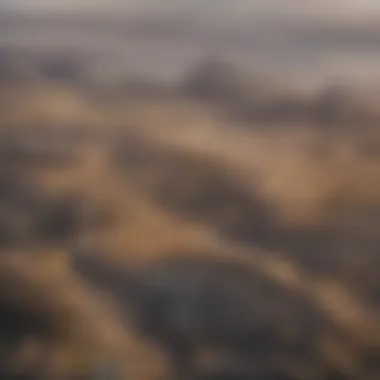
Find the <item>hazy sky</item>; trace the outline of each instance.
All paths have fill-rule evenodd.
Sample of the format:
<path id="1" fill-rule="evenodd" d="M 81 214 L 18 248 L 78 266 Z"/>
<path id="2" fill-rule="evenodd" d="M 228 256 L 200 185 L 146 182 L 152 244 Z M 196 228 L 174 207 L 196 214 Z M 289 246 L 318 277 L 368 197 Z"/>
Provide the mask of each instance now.
<path id="1" fill-rule="evenodd" d="M 0 9 L 17 9 L 27 11 L 40 12 L 44 11 L 51 12 L 100 12 L 104 14 L 110 14 L 125 15 L 125 17 L 147 16 L 176 16 L 180 15 L 209 25 L 235 28 L 249 25 L 253 22 L 269 20 L 277 22 L 279 20 L 319 25 L 323 22 L 328 22 L 341 25 L 351 25 L 356 22 L 366 26 L 367 19 L 380 19 L 380 0 L 0 0 Z"/>
<path id="2" fill-rule="evenodd" d="M 0 6 L 4 6 L 14 8 L 35 9 L 58 10 L 76 9 L 80 8 L 85 9 L 123 9 L 131 11 L 166 9 L 180 9 L 197 10 L 212 9 L 214 13 L 233 10 L 237 13 L 240 12 L 291 13 L 319 13 L 339 15 L 353 15 L 372 14 L 374 11 L 380 13 L 380 0 L 0 0 Z"/>
<path id="3" fill-rule="evenodd" d="M 269 27 L 260 29 L 262 33 L 260 42 L 247 48 L 245 43 L 234 45 L 233 39 L 219 40 L 212 53 L 223 56 L 248 68 L 253 67 L 280 77 L 284 75 L 298 80 L 302 77 L 307 81 L 317 81 L 326 77 L 364 78 L 371 82 L 379 76 L 380 56 L 378 45 L 378 29 L 372 26 L 380 24 L 380 0 L 0 0 L 0 9 L 15 9 L 38 12 L 47 11 L 96 11 L 101 14 L 112 13 L 132 18 L 138 14 L 145 15 L 171 14 L 189 16 L 189 20 L 198 20 L 202 24 L 223 29 L 231 25 L 231 29 L 254 25 Z M 125 55 L 128 65 L 123 66 L 147 73 L 157 71 L 158 75 L 169 76 L 180 67 L 184 67 L 205 54 L 212 44 L 207 40 L 201 42 L 195 37 L 186 43 L 175 37 L 170 41 L 143 40 L 139 38 L 126 40 L 126 36 L 122 34 L 116 38 L 114 32 L 107 33 L 102 27 L 95 36 L 84 33 L 78 36 L 77 29 L 63 32 L 61 27 L 55 33 L 36 30 L 34 34 L 20 30 L 13 30 L 12 34 L 0 34 L 0 38 L 8 45 L 16 41 L 21 46 L 51 47 L 55 49 L 60 46 L 80 49 L 84 46 L 90 50 L 106 52 L 114 51 Z M 330 40 L 331 33 L 335 33 L 335 29 L 327 29 L 327 34 L 309 34 L 308 40 L 294 38 L 294 30 L 288 24 L 317 27 L 311 31 L 324 31 L 325 25 L 344 26 L 344 32 L 351 28 L 354 33 L 342 38 L 342 32 Z M 368 26 L 369 33 L 360 34 Z M 161 61 L 157 62 L 157 57 L 161 57 Z"/>

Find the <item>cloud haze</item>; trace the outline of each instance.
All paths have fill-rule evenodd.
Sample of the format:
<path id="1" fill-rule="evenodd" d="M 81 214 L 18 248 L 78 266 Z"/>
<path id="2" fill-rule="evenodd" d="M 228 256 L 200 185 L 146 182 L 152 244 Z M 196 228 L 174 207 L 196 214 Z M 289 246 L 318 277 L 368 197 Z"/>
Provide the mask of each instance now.
<path id="1" fill-rule="evenodd" d="M 265 14 L 298 15 L 296 14 L 347 16 L 353 17 L 367 15 L 380 14 L 380 2 L 376 0 L 321 0 L 317 1 L 313 0 L 197 0 L 132 0 L 128 1 L 122 0 L 0 0 L 0 6 L 9 8 L 29 10 L 73 10 L 77 9 L 93 11 L 100 10 L 134 12 L 205 12 L 210 16 L 224 14 L 226 17 L 231 11 L 233 15 L 253 15 L 258 13 Z"/>

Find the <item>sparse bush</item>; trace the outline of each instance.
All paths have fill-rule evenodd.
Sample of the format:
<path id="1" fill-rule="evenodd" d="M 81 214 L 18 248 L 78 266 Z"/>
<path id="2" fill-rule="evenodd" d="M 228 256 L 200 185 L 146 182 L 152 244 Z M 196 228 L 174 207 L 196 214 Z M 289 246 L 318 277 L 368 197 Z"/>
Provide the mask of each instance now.
<path id="1" fill-rule="evenodd" d="M 201 379 L 205 376 L 217 376 L 223 367 L 223 373 L 231 376 L 253 378 L 257 376 L 267 378 L 312 379 L 332 379 L 349 377 L 345 370 L 327 356 L 319 346 L 319 340 L 323 334 L 328 334 L 334 342 L 334 327 L 312 301 L 288 288 L 284 287 L 237 260 L 228 260 L 205 254 L 201 257 L 192 257 L 189 251 L 188 256 L 169 259 L 155 260 L 146 266 L 124 270 L 116 266 L 107 266 L 105 262 L 90 255 L 79 257 L 74 266 L 84 277 L 95 285 L 115 295 L 129 319 L 131 314 L 138 329 L 150 338 L 163 344 L 170 353 L 177 368 L 178 378 L 189 376 Z M 218 365 L 204 368 L 198 361 L 202 349 L 211 354 Z M 337 339 L 336 343 L 339 350 L 345 351 Z"/>
<path id="2" fill-rule="evenodd" d="M 215 101 L 226 101 L 235 99 L 241 95 L 240 82 L 232 67 L 222 61 L 211 59 L 203 62 L 191 72 L 188 75 L 181 87 L 184 93 L 202 100 Z"/>
<path id="3" fill-rule="evenodd" d="M 74 59 L 70 59 L 62 57 L 58 57 L 56 58 L 48 59 L 40 63 L 40 68 L 39 70 L 43 78 L 51 81 L 60 83 L 77 84 L 81 84 L 85 77 L 84 71 L 82 67 L 81 62 Z"/>

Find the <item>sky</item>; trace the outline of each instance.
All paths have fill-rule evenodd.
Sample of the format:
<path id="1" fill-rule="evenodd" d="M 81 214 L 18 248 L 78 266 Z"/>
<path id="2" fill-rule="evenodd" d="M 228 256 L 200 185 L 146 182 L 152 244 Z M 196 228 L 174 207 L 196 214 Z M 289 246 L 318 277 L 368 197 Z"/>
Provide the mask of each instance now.
<path id="1" fill-rule="evenodd" d="M 282 75 L 286 67 L 286 77 L 292 71 L 297 79 L 301 76 L 308 80 L 325 76 L 368 77 L 370 81 L 379 75 L 380 56 L 376 43 L 379 30 L 372 25 L 380 25 L 380 0 L 0 0 L 0 9 L 13 9 L 38 12 L 95 11 L 102 15 L 108 13 L 134 18 L 135 15 L 191 15 L 190 20 L 201 20 L 200 24 L 228 30 L 227 26 L 243 28 L 248 25 L 269 26 L 268 30 L 264 29 L 263 44 L 259 43 L 247 51 L 226 41 L 229 56 L 243 65 L 258 67 Z M 128 47 L 124 36 L 116 42 L 113 33 L 110 38 L 99 34 L 92 39 L 85 33 L 81 38 L 68 36 L 59 29 L 54 35 L 42 35 L 37 31 L 35 35 L 26 36 L 25 32 L 17 30 L 14 39 L 19 39 L 20 46 L 30 46 L 32 39 L 37 46 L 50 46 L 47 41 L 51 36 L 51 43 L 56 49 L 57 39 L 64 46 L 79 46 L 83 43 L 101 45 L 105 50 L 113 48 L 117 51 L 129 51 L 125 55 L 129 65 L 143 70 L 141 62 L 147 63 L 146 72 L 151 72 L 155 69 L 170 72 L 196 58 L 210 47 L 207 41 L 200 47 L 191 41 L 186 44 L 173 39 L 172 44 L 167 43 L 159 45 L 150 41 L 129 41 Z M 328 33 L 315 36 L 314 45 L 305 44 L 303 39 L 295 39 L 292 28 L 289 39 L 282 31 L 289 25 L 311 26 L 312 31 L 323 31 L 326 25 L 335 27 L 331 30 L 327 28 Z M 352 44 L 346 38 L 341 47 L 334 37 L 331 44 L 326 43 L 330 35 L 342 25 L 344 31 L 351 29 L 359 32 L 357 39 L 354 32 Z M 163 51 L 161 64 L 157 63 L 158 50 Z M 8 44 L 10 36 L 0 36 Z M 360 34 L 368 28 L 371 33 L 366 34 Z M 272 33 L 273 26 L 280 26 Z M 338 34 L 338 42 L 342 34 Z M 312 32 L 309 37 L 314 38 Z"/>
<path id="2" fill-rule="evenodd" d="M 370 14 L 374 12 L 380 13 L 380 0 L 267 0 L 0 0 L 0 7 L 4 7 L 18 9 L 61 10 L 76 9 L 101 10 L 109 10 L 142 11 L 150 9 L 180 9 L 197 10 L 201 11 L 207 9 L 220 12 L 233 10 L 242 12 L 287 13 L 320 13 L 342 15 L 355 15 Z"/>
<path id="3" fill-rule="evenodd" d="M 103 14 L 122 15 L 126 17 L 151 16 L 155 17 L 162 16 L 176 16 L 189 17 L 202 23 L 219 27 L 243 27 L 251 24 L 255 21 L 279 21 L 291 22 L 296 21 L 319 26 L 326 22 L 336 25 L 350 25 L 355 24 L 366 25 L 367 21 L 380 20 L 380 0 L 0 0 L 0 9 L 14 9 L 29 12 L 87 13 L 92 12 Z"/>

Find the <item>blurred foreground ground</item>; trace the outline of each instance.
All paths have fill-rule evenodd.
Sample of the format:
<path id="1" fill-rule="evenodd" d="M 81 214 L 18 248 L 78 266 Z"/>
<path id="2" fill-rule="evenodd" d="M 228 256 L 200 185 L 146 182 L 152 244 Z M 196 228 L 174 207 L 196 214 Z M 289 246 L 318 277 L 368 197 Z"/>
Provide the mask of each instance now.
<path id="1" fill-rule="evenodd" d="M 307 93 L 263 79 L 252 78 L 219 61 L 205 61 L 174 84 L 158 84 L 151 81 L 129 80 L 118 86 L 103 86 L 83 79 L 82 72 L 74 63 L 47 60 L 31 76 L 6 49 L 0 56 L 0 378 L 5 379 L 65 379 L 340 380 L 372 380 L 380 377 L 380 281 L 378 275 L 380 260 L 380 113 L 377 93 L 335 84 Z"/>

